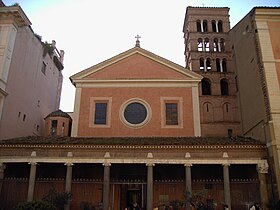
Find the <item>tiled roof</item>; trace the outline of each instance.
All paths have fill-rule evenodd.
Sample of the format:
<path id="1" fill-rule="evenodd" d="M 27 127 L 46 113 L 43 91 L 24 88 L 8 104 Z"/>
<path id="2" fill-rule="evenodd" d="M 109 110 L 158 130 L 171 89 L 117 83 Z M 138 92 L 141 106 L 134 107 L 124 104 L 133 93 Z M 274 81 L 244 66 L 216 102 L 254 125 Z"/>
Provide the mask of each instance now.
<path id="1" fill-rule="evenodd" d="M 44 145 L 261 145 L 265 146 L 265 144 L 257 140 L 251 138 L 237 137 L 110 137 L 98 138 L 94 137 L 90 138 L 82 137 L 50 137 L 32 136 L 24 137 L 4 140 L 0 141 L 0 145 Z"/>
<path id="2" fill-rule="evenodd" d="M 49 117 L 63 117 L 71 119 L 71 118 L 67 113 L 60 110 L 60 109 L 58 110 L 57 110 L 51 113 L 45 117 L 45 119 Z"/>

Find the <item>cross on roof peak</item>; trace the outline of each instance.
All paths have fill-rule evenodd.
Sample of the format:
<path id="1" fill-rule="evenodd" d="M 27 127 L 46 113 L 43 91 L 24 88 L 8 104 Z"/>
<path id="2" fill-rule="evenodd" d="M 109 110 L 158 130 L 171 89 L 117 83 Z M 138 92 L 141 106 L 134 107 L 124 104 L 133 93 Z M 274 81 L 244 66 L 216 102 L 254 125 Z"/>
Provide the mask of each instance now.
<path id="1" fill-rule="evenodd" d="M 136 43 L 135 47 L 140 47 L 140 40 L 138 40 L 142 37 L 137 34 L 135 37 L 136 39 Z"/>

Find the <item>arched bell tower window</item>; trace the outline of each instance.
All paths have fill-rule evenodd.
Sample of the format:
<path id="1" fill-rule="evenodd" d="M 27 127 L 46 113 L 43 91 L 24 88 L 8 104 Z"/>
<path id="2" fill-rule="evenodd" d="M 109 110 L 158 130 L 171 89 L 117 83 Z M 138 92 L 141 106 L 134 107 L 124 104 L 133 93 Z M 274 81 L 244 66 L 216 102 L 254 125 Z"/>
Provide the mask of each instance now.
<path id="1" fill-rule="evenodd" d="M 227 63 L 226 59 L 223 59 L 222 62 L 222 68 L 223 72 L 227 72 Z"/>
<path id="2" fill-rule="evenodd" d="M 214 21 L 213 19 L 211 23 L 212 23 L 212 32 L 217 32 L 216 23 L 215 19 Z"/>
<path id="3" fill-rule="evenodd" d="M 208 24 L 207 20 L 203 20 L 203 32 L 207 32 L 208 30 Z"/>
<path id="4" fill-rule="evenodd" d="M 200 19 L 199 21 L 198 19 L 196 22 L 197 30 L 197 32 L 202 32 L 201 23 Z"/>
<path id="5" fill-rule="evenodd" d="M 214 52 L 217 52 L 218 50 L 218 39 L 216 38 L 214 38 L 213 47 Z"/>
<path id="6" fill-rule="evenodd" d="M 221 72 L 221 69 L 220 60 L 218 57 L 216 60 L 216 66 L 217 72 Z"/>
<path id="7" fill-rule="evenodd" d="M 212 59 L 208 58 L 206 60 L 206 67 L 207 71 L 210 71 L 211 69 L 211 60 Z"/>
<path id="8" fill-rule="evenodd" d="M 209 80 L 204 78 L 204 80 L 203 78 L 201 82 L 202 88 L 202 95 L 211 95 L 211 84 Z"/>
<path id="9" fill-rule="evenodd" d="M 223 32 L 223 23 L 220 19 L 218 22 L 218 32 Z"/>
<path id="10" fill-rule="evenodd" d="M 200 71 L 204 71 L 204 58 L 200 58 L 199 62 L 200 64 Z"/>
<path id="11" fill-rule="evenodd" d="M 228 83 L 226 79 L 222 79 L 220 82 L 221 95 L 225 95 L 223 96 L 229 95 L 229 92 Z"/>
<path id="12" fill-rule="evenodd" d="M 199 38 L 197 43 L 197 47 L 199 52 L 203 51 L 203 42 L 201 38 Z"/>
<path id="13" fill-rule="evenodd" d="M 221 50 L 219 51 L 224 52 L 225 50 L 225 42 L 223 38 L 221 38 L 220 41 L 220 48 Z"/>
<path id="14" fill-rule="evenodd" d="M 205 38 L 204 44 L 205 48 L 204 48 L 206 52 L 209 52 L 210 50 L 210 46 L 209 39 L 207 38 Z"/>

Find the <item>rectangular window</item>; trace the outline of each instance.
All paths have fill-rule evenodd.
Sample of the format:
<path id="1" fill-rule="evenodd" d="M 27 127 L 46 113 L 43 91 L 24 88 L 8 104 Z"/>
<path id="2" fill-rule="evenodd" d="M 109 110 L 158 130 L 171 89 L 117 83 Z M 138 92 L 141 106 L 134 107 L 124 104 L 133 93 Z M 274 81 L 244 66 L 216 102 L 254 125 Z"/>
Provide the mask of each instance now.
<path id="1" fill-rule="evenodd" d="M 94 120 L 94 124 L 97 125 L 106 125 L 107 123 L 107 103 L 95 103 L 95 107 Z"/>
<path id="2" fill-rule="evenodd" d="M 178 125 L 178 104 L 176 103 L 167 103 L 165 104 L 166 112 L 166 125 Z"/>

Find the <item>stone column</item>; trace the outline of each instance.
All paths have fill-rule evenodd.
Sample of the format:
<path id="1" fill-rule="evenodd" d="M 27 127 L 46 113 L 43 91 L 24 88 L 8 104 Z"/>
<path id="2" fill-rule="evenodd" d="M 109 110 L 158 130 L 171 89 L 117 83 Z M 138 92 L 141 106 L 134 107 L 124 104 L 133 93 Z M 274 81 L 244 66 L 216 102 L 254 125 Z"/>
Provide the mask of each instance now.
<path id="1" fill-rule="evenodd" d="M 30 165 L 30 174 L 29 179 L 28 192 L 27 201 L 31 201 L 33 200 L 34 192 L 35 183 L 36 175 L 36 171 L 37 163 L 35 162 L 31 162 L 29 163 Z"/>
<path id="2" fill-rule="evenodd" d="M 268 173 L 268 163 L 266 162 L 265 162 L 258 164 L 257 167 L 259 181 L 260 187 L 260 191 L 261 203 L 262 209 L 267 209 L 268 203 L 269 205 L 267 190 L 266 174 Z"/>
<path id="3" fill-rule="evenodd" d="M 66 177 L 65 188 L 65 192 L 71 192 L 72 178 L 72 168 L 73 164 L 71 163 L 66 163 L 65 165 L 67 166 Z M 71 203 L 69 202 L 71 202 L 70 199 L 65 207 L 65 210 L 69 210 L 70 208 Z"/>
<path id="4" fill-rule="evenodd" d="M 1 192 L 3 183 L 4 176 L 5 164 L 1 162 L 0 163 L 0 194 L 1 196 Z"/>
<path id="5" fill-rule="evenodd" d="M 219 63 L 221 72 L 225 71 L 223 69 L 222 63 L 222 60 L 221 59 Z"/>
<path id="6" fill-rule="evenodd" d="M 221 44 L 219 39 L 218 42 L 218 52 L 221 52 Z"/>
<path id="7" fill-rule="evenodd" d="M 219 32 L 220 32 L 218 26 L 218 22 L 216 20 L 216 31 Z"/>
<path id="8" fill-rule="evenodd" d="M 190 205 L 191 200 L 192 196 L 192 189 L 191 172 L 191 168 L 192 164 L 185 164 L 185 171 L 186 187 L 186 208 L 187 210 L 191 210 Z"/>
<path id="9" fill-rule="evenodd" d="M 147 208 L 145 209 L 149 210 L 153 210 L 153 168 L 154 164 L 152 163 L 148 163 L 146 164 L 147 166 Z"/>
<path id="10" fill-rule="evenodd" d="M 105 163 L 103 164 L 104 168 L 104 172 L 103 185 L 103 210 L 109 210 L 109 201 L 110 179 L 110 168 L 111 164 L 109 163 Z"/>
<path id="11" fill-rule="evenodd" d="M 205 51 L 205 42 L 203 38 L 202 41 L 202 51 Z"/>
<path id="12" fill-rule="evenodd" d="M 200 21 L 201 27 L 201 32 L 204 32 L 203 23 L 203 21 Z"/>
<path id="13" fill-rule="evenodd" d="M 229 164 L 224 164 L 223 167 L 223 175 L 224 191 L 224 202 L 227 206 L 228 204 L 229 210 L 231 210 L 231 202 L 230 187 L 229 170 Z"/>
<path id="14" fill-rule="evenodd" d="M 204 72 L 207 72 L 207 69 L 206 58 L 204 58 Z"/>

